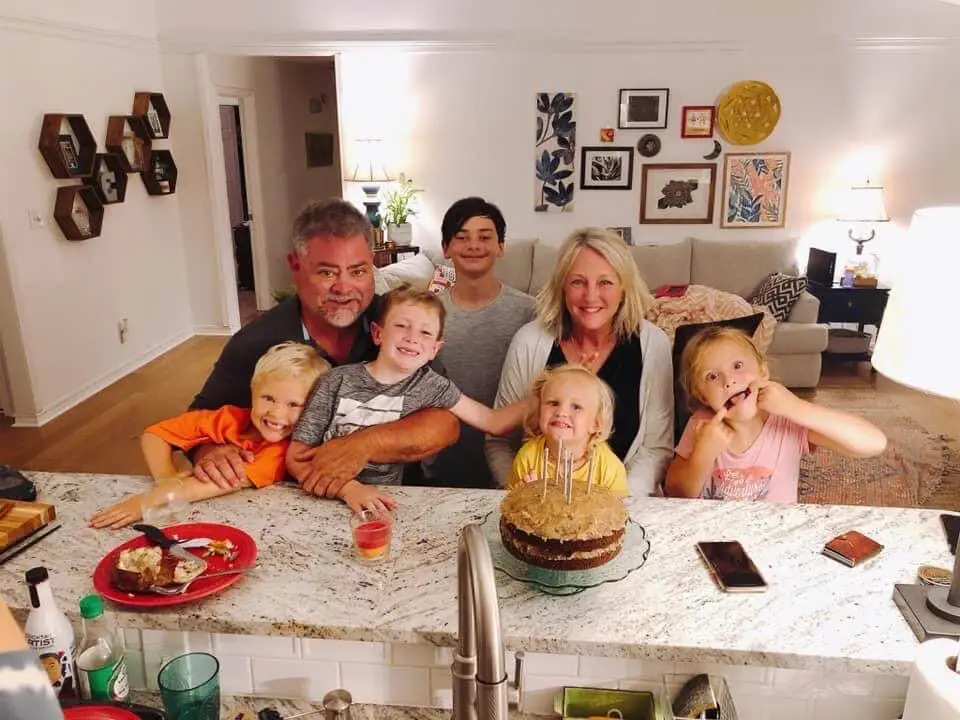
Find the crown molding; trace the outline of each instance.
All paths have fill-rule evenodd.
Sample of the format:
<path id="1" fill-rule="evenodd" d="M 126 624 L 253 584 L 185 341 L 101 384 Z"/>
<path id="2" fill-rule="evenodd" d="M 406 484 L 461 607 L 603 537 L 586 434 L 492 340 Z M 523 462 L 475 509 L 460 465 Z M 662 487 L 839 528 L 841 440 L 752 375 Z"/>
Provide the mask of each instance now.
<path id="1" fill-rule="evenodd" d="M 50 20 L 7 15 L 0 15 L 0 30 L 53 37 L 114 47 L 158 50 L 160 45 L 156 36 L 129 32 L 114 31 L 87 25 Z"/>
<path id="2" fill-rule="evenodd" d="M 118 47 L 159 50 L 174 52 L 286 57 L 299 56 L 322 56 L 345 52 L 377 52 L 390 51 L 431 54 L 508 52 L 514 54 L 595 55 L 667 54 L 686 53 L 697 54 L 740 53 L 775 48 L 780 52 L 784 50 L 845 49 L 882 52 L 901 51 L 923 51 L 960 48 L 960 38 L 944 37 L 856 37 L 822 36 L 772 39 L 632 40 L 621 41 L 585 40 L 580 38 L 532 37 L 507 33 L 481 36 L 452 33 L 419 33 L 407 31 L 343 32 L 314 36 L 299 34 L 237 37 L 234 33 L 215 34 L 187 31 L 153 35 L 109 30 L 80 24 L 0 14 L 0 29 Z"/>
<path id="3" fill-rule="evenodd" d="M 666 54 L 686 53 L 697 54 L 738 53 L 769 49 L 807 51 L 818 49 L 877 51 L 908 51 L 960 48 L 960 38 L 934 37 L 889 37 L 845 38 L 834 36 L 762 40 L 647 40 L 613 41 L 573 39 L 560 39 L 553 37 L 522 37 L 506 35 L 496 37 L 432 36 L 402 32 L 361 33 L 330 33 L 321 37 L 295 36 L 248 37 L 241 39 L 227 35 L 195 37 L 185 33 L 161 35 L 158 41 L 165 50 L 178 52 L 268 56 L 317 56 L 348 52 L 375 52 L 392 51 L 430 54 L 508 52 L 512 54 L 593 55 Z"/>

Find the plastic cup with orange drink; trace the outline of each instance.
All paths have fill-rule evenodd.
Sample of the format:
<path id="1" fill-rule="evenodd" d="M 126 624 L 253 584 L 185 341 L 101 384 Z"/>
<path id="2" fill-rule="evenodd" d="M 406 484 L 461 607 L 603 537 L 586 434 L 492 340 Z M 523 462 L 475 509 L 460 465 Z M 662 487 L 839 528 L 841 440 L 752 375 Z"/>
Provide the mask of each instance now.
<path id="1" fill-rule="evenodd" d="M 393 519 L 390 513 L 367 509 L 351 514 L 350 522 L 357 554 L 360 561 L 366 563 L 374 563 L 382 561 L 388 557 L 392 537 Z"/>

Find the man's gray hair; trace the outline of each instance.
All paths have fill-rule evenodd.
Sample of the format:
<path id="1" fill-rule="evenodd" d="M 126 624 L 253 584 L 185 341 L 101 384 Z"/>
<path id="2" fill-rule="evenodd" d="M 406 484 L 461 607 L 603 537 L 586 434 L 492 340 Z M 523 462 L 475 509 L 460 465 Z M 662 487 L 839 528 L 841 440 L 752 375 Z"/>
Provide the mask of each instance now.
<path id="1" fill-rule="evenodd" d="M 308 243 L 312 238 L 322 235 L 327 235 L 339 238 L 347 238 L 359 235 L 366 239 L 368 246 L 373 247 L 374 230 L 366 216 L 350 203 L 340 198 L 333 197 L 320 201 L 311 202 L 300 212 L 294 222 L 291 237 L 293 249 L 300 255 L 304 252 Z"/>

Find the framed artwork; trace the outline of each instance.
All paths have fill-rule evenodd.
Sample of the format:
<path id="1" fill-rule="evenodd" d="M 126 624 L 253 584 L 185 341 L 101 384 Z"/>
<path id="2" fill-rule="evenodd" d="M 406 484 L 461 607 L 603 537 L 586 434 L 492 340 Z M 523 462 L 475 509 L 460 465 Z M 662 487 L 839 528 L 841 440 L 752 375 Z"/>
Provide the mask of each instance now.
<path id="1" fill-rule="evenodd" d="M 64 166 L 69 173 L 75 172 L 79 170 L 79 158 L 76 145 L 71 134 L 60 134 L 58 137 L 58 143 Z"/>
<path id="2" fill-rule="evenodd" d="M 581 189 L 612 190 L 632 190 L 633 166 L 633 147 L 622 147 L 594 146 L 592 147 L 583 147 L 581 151 L 581 174 L 580 183 Z"/>
<path id="3" fill-rule="evenodd" d="M 667 128 L 669 89 L 620 89 L 619 94 L 619 104 L 618 127 L 622 129 L 663 129 Z"/>
<path id="4" fill-rule="evenodd" d="M 712 138 L 714 133 L 715 111 L 715 106 L 683 106 L 682 112 L 681 138 Z"/>
<path id="5" fill-rule="evenodd" d="M 790 152 L 767 152 L 763 153 L 727 153 L 724 158 L 721 228 L 778 228 L 784 226 L 785 220 Z"/>
<path id="6" fill-rule="evenodd" d="M 683 164 L 644 164 L 643 169 L 640 206 L 640 224 L 712 224 L 717 165 L 713 163 L 687 163 Z"/>
<path id="7" fill-rule="evenodd" d="M 616 234 L 628 245 L 633 245 L 632 238 L 632 228 L 629 226 L 618 226 L 616 227 L 608 227 L 607 230 Z"/>
<path id="8" fill-rule="evenodd" d="M 574 206 L 577 123 L 575 119 L 576 103 L 575 93 L 563 92 L 541 92 L 536 94 L 536 136 L 534 153 L 535 169 L 535 212 L 571 212 Z"/>
<path id="9" fill-rule="evenodd" d="M 333 165 L 334 146 L 332 133 L 319 133 L 310 132 L 305 133 L 306 161 L 307 167 L 327 167 Z"/>

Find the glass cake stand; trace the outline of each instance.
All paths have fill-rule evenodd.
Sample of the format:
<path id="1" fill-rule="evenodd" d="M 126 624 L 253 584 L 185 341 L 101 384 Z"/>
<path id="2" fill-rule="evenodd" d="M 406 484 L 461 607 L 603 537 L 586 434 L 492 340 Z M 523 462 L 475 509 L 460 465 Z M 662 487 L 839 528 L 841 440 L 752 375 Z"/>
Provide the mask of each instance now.
<path id="1" fill-rule="evenodd" d="M 572 595 L 603 584 L 620 581 L 644 565 L 650 550 L 650 544 L 643 527 L 631 519 L 627 523 L 622 550 L 613 560 L 596 568 L 581 570 L 555 570 L 535 567 L 511 555 L 502 544 L 499 527 L 500 521 L 500 512 L 498 508 L 488 513 L 482 524 L 482 530 L 488 542 L 494 567 L 514 579 L 528 584 L 535 589 L 550 595 Z"/>

